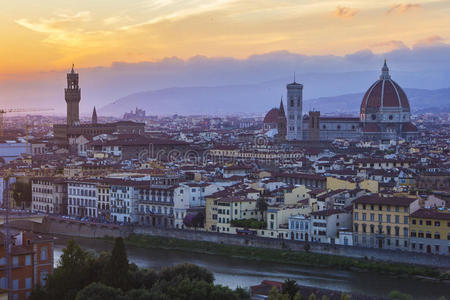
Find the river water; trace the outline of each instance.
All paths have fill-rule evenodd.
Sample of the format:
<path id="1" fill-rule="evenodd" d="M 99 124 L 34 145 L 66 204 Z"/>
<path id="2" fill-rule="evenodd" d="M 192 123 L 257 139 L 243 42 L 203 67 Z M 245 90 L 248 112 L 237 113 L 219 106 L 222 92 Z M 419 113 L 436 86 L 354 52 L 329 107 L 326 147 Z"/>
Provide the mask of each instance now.
<path id="1" fill-rule="evenodd" d="M 301 285 L 317 287 L 375 296 L 387 296 L 390 291 L 395 289 L 414 295 L 414 299 L 436 299 L 441 296 L 445 296 L 450 300 L 450 284 L 388 277 L 377 274 L 335 270 L 327 268 L 272 263 L 225 257 L 216 255 L 211 255 L 172 250 L 149 249 L 127 246 L 129 260 L 135 263 L 140 267 L 159 269 L 163 267 L 188 262 L 204 267 L 214 273 L 216 283 L 234 288 L 238 286 L 245 287 L 258 284 L 265 279 L 269 280 L 282 281 L 289 278 L 294 279 Z M 87 239 L 75 239 L 86 250 L 92 250 L 98 252 L 111 250 L 112 243 L 107 241 Z M 54 251 L 55 267 L 61 255 L 67 239 L 57 239 L 55 243 Z"/>

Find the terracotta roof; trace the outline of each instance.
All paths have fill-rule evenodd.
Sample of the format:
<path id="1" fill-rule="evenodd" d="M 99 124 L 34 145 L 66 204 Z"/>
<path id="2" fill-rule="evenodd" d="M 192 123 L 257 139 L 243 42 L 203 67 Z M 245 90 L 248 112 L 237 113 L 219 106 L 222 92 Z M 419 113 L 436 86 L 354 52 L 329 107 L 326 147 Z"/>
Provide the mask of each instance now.
<path id="1" fill-rule="evenodd" d="M 270 110 L 266 115 L 263 122 L 266 123 L 278 123 L 278 118 L 280 111 L 279 109 L 275 108 L 274 108 Z"/>
<path id="2" fill-rule="evenodd" d="M 422 208 L 411 214 L 411 217 L 418 218 L 436 219 L 445 220 L 450 220 L 450 213 L 446 212 L 441 212 L 437 210 L 432 209 L 428 209 Z"/>
<path id="3" fill-rule="evenodd" d="M 411 122 L 404 124 L 402 130 L 405 132 L 417 132 L 417 127 L 413 124 Z"/>
<path id="4" fill-rule="evenodd" d="M 354 200 L 354 203 L 367 204 L 380 204 L 393 205 L 408 206 L 417 199 L 412 198 L 402 197 L 382 197 L 376 194 L 371 194 L 373 195 L 365 195 L 358 198 Z"/>
<path id="5" fill-rule="evenodd" d="M 410 109 L 409 102 L 407 97 L 405 93 L 402 89 L 397 83 L 390 79 L 386 79 L 382 80 L 380 79 L 373 84 L 367 91 L 364 96 L 361 105 L 361 112 L 365 112 L 367 108 L 394 107 L 399 107 L 407 110 L 408 112 Z"/>
<path id="6" fill-rule="evenodd" d="M 377 124 L 373 123 L 369 123 L 365 124 L 363 128 L 363 132 L 381 132 L 381 130 Z"/>

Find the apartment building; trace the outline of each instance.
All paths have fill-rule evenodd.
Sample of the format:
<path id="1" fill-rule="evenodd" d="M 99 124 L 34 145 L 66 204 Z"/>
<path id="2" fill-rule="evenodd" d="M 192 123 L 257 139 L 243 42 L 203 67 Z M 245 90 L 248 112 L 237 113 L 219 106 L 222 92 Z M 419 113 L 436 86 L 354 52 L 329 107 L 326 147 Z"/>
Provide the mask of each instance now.
<path id="1" fill-rule="evenodd" d="M 111 220 L 111 196 L 110 198 L 111 190 L 111 184 L 106 181 L 99 182 L 99 183 L 97 187 L 97 193 L 98 197 L 97 202 L 97 211 L 98 217 L 100 220 L 107 221 Z"/>
<path id="2" fill-rule="evenodd" d="M 369 247 L 384 249 L 390 249 L 409 250 L 409 215 L 419 208 L 419 199 L 402 197 L 382 197 L 376 194 L 359 197 L 353 202 L 353 225 L 354 239 L 353 244 L 358 246 Z"/>
<path id="3" fill-rule="evenodd" d="M 141 185 L 137 187 L 136 194 L 137 203 L 136 219 L 135 221 L 142 225 L 168 228 L 174 227 L 174 194 L 175 184 L 168 181 L 157 182 Z"/>
<path id="4" fill-rule="evenodd" d="M 32 204 L 31 206 L 33 211 L 48 213 L 54 213 L 53 196 L 53 182 L 52 178 L 47 178 L 41 177 L 43 178 L 36 178 L 32 180 Z"/>
<path id="5" fill-rule="evenodd" d="M 20 232 L 12 236 L 11 241 L 12 244 L 11 251 L 10 263 L 12 267 L 10 288 L 12 288 L 12 299 L 17 300 L 23 300 L 28 299 L 34 286 L 38 284 L 44 285 L 46 280 L 47 276 L 53 272 L 53 240 L 52 238 L 30 232 Z M 6 274 L 6 270 L 5 241 L 4 233 L 0 233 L 0 289 L 8 289 L 8 284 Z"/>
<path id="6" fill-rule="evenodd" d="M 256 208 L 256 204 L 257 200 L 244 197 L 239 197 L 232 196 L 228 197 L 221 198 L 217 200 L 217 232 L 231 233 L 236 234 L 236 227 L 231 227 L 231 220 L 254 219 L 258 219 L 258 212 Z"/>
<path id="7" fill-rule="evenodd" d="M 174 190 L 174 195 L 173 199 L 174 205 L 173 209 L 174 213 L 174 224 L 175 228 L 184 228 L 183 220 L 186 216 L 189 209 L 194 208 L 205 207 L 206 197 L 216 192 L 224 189 L 223 187 L 212 184 L 200 182 L 192 182 L 188 183 L 180 183 Z"/>
<path id="8" fill-rule="evenodd" d="M 416 252 L 450 255 L 450 212 L 447 210 L 442 210 L 422 208 L 410 214 L 410 250 Z"/>
<path id="9" fill-rule="evenodd" d="M 97 189 L 98 181 L 86 179 L 83 180 L 71 180 L 67 181 L 68 199 L 68 215 L 70 216 L 84 218 L 84 217 L 93 218 L 98 218 L 97 201 Z"/>

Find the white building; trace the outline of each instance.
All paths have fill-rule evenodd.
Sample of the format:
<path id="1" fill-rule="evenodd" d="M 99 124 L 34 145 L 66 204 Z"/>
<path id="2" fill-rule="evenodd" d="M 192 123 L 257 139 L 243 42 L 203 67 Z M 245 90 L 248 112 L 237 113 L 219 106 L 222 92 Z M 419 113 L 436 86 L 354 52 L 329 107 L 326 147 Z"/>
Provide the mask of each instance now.
<path id="1" fill-rule="evenodd" d="M 137 187 L 143 182 L 131 181 L 125 181 L 120 180 L 111 182 L 110 194 L 111 212 L 111 220 L 115 222 L 124 223 L 128 223 L 137 222 L 138 202 Z"/>
<path id="2" fill-rule="evenodd" d="M 98 215 L 97 210 L 97 182 L 88 180 L 76 180 L 67 182 L 68 200 L 68 215 L 70 216 L 83 218 L 86 217 L 93 218 L 97 218 Z"/>
<path id="3" fill-rule="evenodd" d="M 50 213 L 54 213 L 53 196 L 53 183 L 51 178 L 34 178 L 32 181 L 32 200 L 31 207 L 33 211 L 37 212 Z"/>
<path id="4" fill-rule="evenodd" d="M 310 241 L 312 237 L 311 232 L 311 220 L 309 216 L 301 215 L 293 215 L 295 216 L 290 216 L 288 219 L 289 230 L 290 234 L 290 239 L 294 240 L 305 241 Z"/>
<path id="5" fill-rule="evenodd" d="M 205 206 L 205 197 L 210 195 L 225 188 L 214 184 L 193 182 L 191 183 L 181 183 L 178 187 L 174 189 L 174 195 L 173 199 L 174 207 L 173 206 L 174 214 L 174 222 L 175 228 L 184 228 L 183 220 L 187 213 L 190 208 L 196 208 Z"/>
<path id="6" fill-rule="evenodd" d="M 338 230 L 343 229 L 347 229 L 352 228 L 352 215 L 350 211 L 349 212 L 342 210 L 336 210 L 324 210 L 311 213 L 311 222 L 312 224 L 311 229 L 312 237 L 312 241 L 322 243 L 329 243 L 334 244 L 338 236 Z"/>

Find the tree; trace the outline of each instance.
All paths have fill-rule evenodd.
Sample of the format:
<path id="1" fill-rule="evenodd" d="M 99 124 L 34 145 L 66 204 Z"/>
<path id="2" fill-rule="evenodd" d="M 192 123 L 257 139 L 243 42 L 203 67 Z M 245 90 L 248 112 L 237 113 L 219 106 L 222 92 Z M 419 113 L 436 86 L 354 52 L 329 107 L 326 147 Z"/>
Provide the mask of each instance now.
<path id="1" fill-rule="evenodd" d="M 250 295 L 249 291 L 241 287 L 237 287 L 234 292 L 234 293 L 238 299 L 243 300 L 248 300 L 250 299 Z"/>
<path id="2" fill-rule="evenodd" d="M 129 287 L 133 289 L 139 289 L 144 288 L 150 290 L 153 286 L 158 280 L 159 277 L 156 271 L 154 270 L 147 269 L 143 268 L 138 268 L 133 262 L 129 267 Z"/>
<path id="3" fill-rule="evenodd" d="M 107 285 L 125 290 L 127 290 L 129 282 L 128 279 L 129 264 L 126 250 L 123 239 L 119 237 L 115 239 L 114 245 L 111 256 L 103 271 L 102 282 Z"/>
<path id="4" fill-rule="evenodd" d="M 389 293 L 388 298 L 388 299 L 403 300 L 413 300 L 413 297 L 411 295 L 404 293 L 401 292 L 397 290 L 393 290 Z"/>
<path id="5" fill-rule="evenodd" d="M 101 300 L 105 299 L 112 300 L 119 300 L 124 299 L 121 297 L 122 291 L 118 289 L 104 285 L 104 284 L 95 282 L 85 287 L 77 293 L 75 300 Z"/>
<path id="6" fill-rule="evenodd" d="M 193 281 L 195 280 L 200 281 L 204 281 L 211 284 L 214 282 L 214 276 L 211 272 L 204 268 L 193 264 L 184 263 L 184 264 L 177 265 L 172 267 L 167 267 L 162 269 L 159 274 L 160 281 L 164 280 L 167 282 L 180 281 L 187 278 Z"/>
<path id="7" fill-rule="evenodd" d="M 301 292 L 297 292 L 296 296 L 295 294 L 294 300 L 303 300 L 303 296 L 299 293 Z"/>
<path id="8" fill-rule="evenodd" d="M 257 199 L 256 205 L 256 209 L 260 212 L 261 218 L 262 221 L 263 219 L 264 214 L 267 210 L 268 206 L 268 204 L 265 198 L 261 197 Z"/>
<path id="9" fill-rule="evenodd" d="M 309 295 L 311 296 L 308 297 L 308 300 L 316 300 L 317 298 L 315 294 L 313 293 Z"/>
<path id="10" fill-rule="evenodd" d="M 48 275 L 46 284 L 44 288 L 47 292 L 48 296 L 46 299 L 53 300 L 73 300 L 79 291 L 91 282 L 90 266 L 93 258 L 86 252 L 72 239 L 70 239 L 59 260 L 59 267 L 54 270 L 53 274 Z"/>
<path id="11" fill-rule="evenodd" d="M 278 300 L 279 296 L 279 291 L 276 287 L 272 287 L 272 288 L 269 294 L 268 299 L 269 300 Z"/>
<path id="12" fill-rule="evenodd" d="M 286 279 L 282 285 L 282 293 L 284 294 L 288 294 L 290 299 L 294 299 L 294 298 L 297 293 L 299 289 L 299 287 L 296 281 L 291 279 Z"/>
<path id="13" fill-rule="evenodd" d="M 29 298 L 31 300 L 44 300 L 48 299 L 48 295 L 46 291 L 44 290 L 40 284 L 37 284 L 32 291 Z"/>

